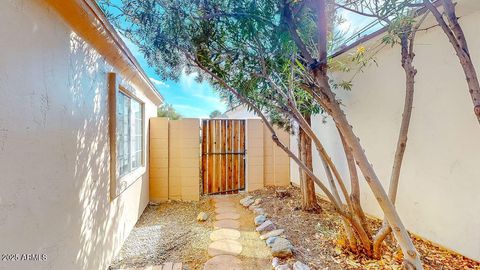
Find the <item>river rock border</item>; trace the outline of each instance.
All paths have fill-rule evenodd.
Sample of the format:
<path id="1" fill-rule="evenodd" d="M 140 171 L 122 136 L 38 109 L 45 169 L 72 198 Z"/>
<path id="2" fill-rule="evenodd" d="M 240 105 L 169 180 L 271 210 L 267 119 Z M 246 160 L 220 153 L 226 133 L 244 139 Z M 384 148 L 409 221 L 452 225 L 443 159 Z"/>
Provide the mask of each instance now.
<path id="1" fill-rule="evenodd" d="M 265 241 L 266 245 L 270 248 L 273 257 L 272 262 L 272 268 L 276 270 L 311 270 L 308 266 L 299 261 L 295 262 L 291 268 L 288 263 L 284 264 L 280 264 L 282 259 L 286 259 L 292 257 L 294 254 L 295 247 L 293 245 L 284 234 L 285 230 L 276 226 L 272 221 L 268 219 L 268 215 L 261 206 L 262 198 L 251 196 L 247 196 L 240 200 L 240 204 L 254 213 L 255 215 L 254 221 L 256 226 L 256 230 L 259 234 L 260 239 Z"/>

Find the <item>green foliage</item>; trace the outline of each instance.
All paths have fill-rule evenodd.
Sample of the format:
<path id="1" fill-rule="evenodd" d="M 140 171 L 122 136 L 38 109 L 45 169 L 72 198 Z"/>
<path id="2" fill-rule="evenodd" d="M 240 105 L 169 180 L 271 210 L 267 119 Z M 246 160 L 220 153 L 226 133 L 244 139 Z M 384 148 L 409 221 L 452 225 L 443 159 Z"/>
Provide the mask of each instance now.
<path id="1" fill-rule="evenodd" d="M 223 115 L 219 110 L 215 110 L 211 112 L 209 116 L 210 118 L 214 118 L 221 117 Z"/>
<path id="2" fill-rule="evenodd" d="M 310 69 L 304 57 L 293 40 L 289 29 L 295 25 L 298 34 L 305 42 L 308 50 L 314 57 L 318 57 L 317 47 L 318 39 L 317 23 L 319 13 L 304 1 L 264 0 L 260 1 L 244 0 L 229 1 L 221 0 L 205 0 L 201 1 L 181 0 L 121 0 L 117 14 L 110 14 L 110 18 L 121 32 L 140 48 L 148 62 L 163 79 L 177 80 L 182 71 L 198 74 L 197 80 L 209 80 L 223 98 L 233 107 L 239 103 L 238 99 L 214 80 L 198 69 L 198 65 L 202 65 L 233 87 L 270 117 L 272 121 L 289 130 L 292 124 L 292 112 L 289 106 L 292 101 L 302 114 L 307 115 L 321 113 L 322 109 L 304 89 L 311 80 Z M 329 29 L 333 28 L 334 23 L 341 20 L 334 12 L 333 0 L 327 5 L 330 12 Z M 107 0 L 102 0 L 102 7 L 115 5 Z M 351 83 L 342 82 L 338 85 L 351 89 Z M 331 32 L 328 38 L 332 41 L 338 37 Z"/>
<path id="3" fill-rule="evenodd" d="M 166 103 L 157 108 L 157 116 L 160 117 L 166 117 L 171 119 L 172 120 L 177 120 L 182 118 L 182 115 L 176 112 L 172 105 Z"/>

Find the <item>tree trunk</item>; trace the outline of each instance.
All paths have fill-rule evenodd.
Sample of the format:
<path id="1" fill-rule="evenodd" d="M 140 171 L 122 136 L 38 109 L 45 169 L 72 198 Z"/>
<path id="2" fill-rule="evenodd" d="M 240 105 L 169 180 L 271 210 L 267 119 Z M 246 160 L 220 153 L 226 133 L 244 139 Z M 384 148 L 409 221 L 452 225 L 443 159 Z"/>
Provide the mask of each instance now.
<path id="1" fill-rule="evenodd" d="M 351 192 L 350 197 L 352 202 L 353 212 L 358 218 L 360 222 L 369 236 L 370 238 L 371 233 L 367 224 L 365 214 L 361 206 L 360 197 L 360 188 L 358 176 L 355 161 L 352 153 L 350 147 L 347 145 L 343 136 L 339 130 L 339 135 L 340 135 L 345 154 L 349 170 L 351 186 Z"/>
<path id="2" fill-rule="evenodd" d="M 323 106 L 333 119 L 341 133 L 344 137 L 345 141 L 349 146 L 358 165 L 384 213 L 389 225 L 394 229 L 393 232 L 396 239 L 403 252 L 405 261 L 409 265 L 419 270 L 423 268 L 420 257 L 393 204 L 390 200 L 373 168 L 368 159 L 362 147 L 358 138 L 353 131 L 353 128 L 348 121 L 345 114 L 341 108 L 339 102 L 336 100 L 335 95 L 331 90 L 328 81 L 328 77 L 323 75 L 315 75 L 320 89 L 314 93 L 314 98 Z"/>
<path id="3" fill-rule="evenodd" d="M 472 60 L 469 51 L 466 39 L 464 35 L 463 30 L 458 22 L 455 10 L 455 6 L 451 0 L 443 0 L 443 6 L 449 23 L 447 24 L 442 15 L 434 5 L 428 0 L 424 0 L 425 5 L 432 13 L 452 45 L 457 55 L 465 75 L 470 94 L 474 108 L 474 113 L 480 125 L 480 83 Z"/>
<path id="4" fill-rule="evenodd" d="M 302 209 L 305 211 L 310 211 L 317 210 L 319 207 L 316 196 L 315 189 L 314 181 L 311 177 L 307 175 L 305 171 L 299 168 L 300 174 L 300 187 L 302 195 Z M 312 141 L 303 130 L 302 128 L 299 128 L 299 152 L 300 160 L 305 163 L 308 168 L 313 171 L 312 154 Z M 310 116 L 305 114 L 305 118 L 310 123 Z"/>
<path id="5" fill-rule="evenodd" d="M 408 131 L 410 123 L 413 105 L 415 77 L 417 71 L 413 65 L 413 60 L 414 56 L 413 49 L 413 38 L 409 39 L 406 32 L 401 36 L 401 48 L 402 66 L 404 70 L 406 79 L 406 84 L 405 99 L 401 125 L 394 158 L 390 181 L 389 191 L 388 195 L 393 204 L 395 204 L 399 182 L 400 173 L 408 137 Z M 377 233 L 374 238 L 374 242 L 373 249 L 375 258 L 381 258 L 381 246 L 386 237 L 391 233 L 391 228 L 384 219 L 382 227 Z"/>

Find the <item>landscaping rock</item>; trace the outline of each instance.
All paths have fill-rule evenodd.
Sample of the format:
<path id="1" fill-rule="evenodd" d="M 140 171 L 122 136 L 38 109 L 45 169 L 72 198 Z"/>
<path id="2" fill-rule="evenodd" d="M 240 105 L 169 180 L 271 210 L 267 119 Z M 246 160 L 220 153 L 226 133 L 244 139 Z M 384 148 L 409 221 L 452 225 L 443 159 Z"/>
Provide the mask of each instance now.
<path id="1" fill-rule="evenodd" d="M 268 247 L 272 247 L 274 243 L 277 239 L 279 237 L 274 236 L 272 237 L 268 237 L 270 238 L 266 239 L 266 243 Z"/>
<path id="2" fill-rule="evenodd" d="M 244 207 L 248 207 L 254 203 L 254 200 L 250 198 L 251 199 L 245 200 L 242 202 L 241 203 Z"/>
<path id="3" fill-rule="evenodd" d="M 277 237 L 277 238 L 274 242 L 271 248 L 272 250 L 272 256 L 273 256 L 281 258 L 287 258 L 293 255 L 292 249 L 293 247 L 289 240 L 283 238 Z"/>
<path id="4" fill-rule="evenodd" d="M 253 197 L 252 196 L 248 196 L 240 200 L 240 204 L 244 205 L 243 204 L 244 202 L 249 200 L 253 200 Z"/>
<path id="5" fill-rule="evenodd" d="M 261 225 L 256 228 L 256 231 L 262 233 L 260 232 L 265 232 L 269 231 L 274 230 L 276 229 L 275 225 L 269 220 L 264 221 Z"/>
<path id="6" fill-rule="evenodd" d="M 260 238 L 261 240 L 265 240 L 269 238 L 269 237 L 278 236 L 279 236 L 284 233 L 284 229 L 276 229 L 278 230 L 274 230 L 261 235 Z"/>
<path id="7" fill-rule="evenodd" d="M 263 215 L 259 215 L 255 217 L 254 221 L 257 226 L 265 222 L 266 221 L 266 217 Z"/>
<path id="8" fill-rule="evenodd" d="M 256 200 L 255 198 L 254 205 L 259 205 L 261 203 L 262 199 L 261 198 L 257 198 Z"/>
<path id="9" fill-rule="evenodd" d="M 206 221 L 208 218 L 208 214 L 204 212 L 200 212 L 197 217 L 197 221 Z"/>
<path id="10" fill-rule="evenodd" d="M 310 270 L 310 268 L 306 265 L 299 261 L 296 261 L 293 266 L 293 270 Z"/>
<path id="11" fill-rule="evenodd" d="M 264 215 L 265 213 L 264 209 L 262 208 L 254 208 L 253 211 L 255 214 L 260 215 Z"/>
<path id="12" fill-rule="evenodd" d="M 276 257 L 275 256 L 272 260 L 272 267 L 275 268 L 280 264 L 280 259 Z"/>
<path id="13" fill-rule="evenodd" d="M 252 211 L 254 211 L 258 206 L 254 204 L 251 205 L 247 208 Z"/>
<path id="14" fill-rule="evenodd" d="M 284 264 L 282 265 L 277 265 L 279 266 L 275 267 L 275 270 L 288 270 L 292 269 L 287 265 L 289 264 Z"/>

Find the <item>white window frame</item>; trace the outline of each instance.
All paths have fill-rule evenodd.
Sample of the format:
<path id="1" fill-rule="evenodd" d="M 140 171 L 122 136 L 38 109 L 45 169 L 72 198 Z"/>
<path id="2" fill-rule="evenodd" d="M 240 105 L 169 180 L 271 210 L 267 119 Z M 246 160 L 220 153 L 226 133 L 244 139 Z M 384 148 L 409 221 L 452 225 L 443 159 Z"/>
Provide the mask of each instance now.
<path id="1" fill-rule="evenodd" d="M 117 102 L 121 94 L 128 99 L 129 103 L 128 110 L 129 117 L 128 118 L 128 135 L 129 139 L 128 146 L 128 156 L 129 162 L 127 171 L 120 175 L 120 168 L 118 162 L 118 156 L 119 146 L 117 143 L 117 170 L 118 178 L 121 178 L 127 175 L 144 166 L 144 158 L 143 158 L 145 151 L 145 135 L 144 131 L 145 127 L 144 122 L 144 103 L 140 100 L 128 92 L 125 87 L 119 85 L 119 89 L 117 95 Z M 137 119 L 135 117 L 132 112 L 133 102 L 137 102 L 140 106 L 141 118 L 141 130 L 140 132 L 141 146 L 140 150 L 139 150 L 135 149 L 134 145 L 134 136 L 139 136 L 135 134 L 134 123 Z M 133 155 L 140 151 L 140 165 L 136 167 L 133 167 Z M 118 141 L 118 127 L 117 125 L 116 135 Z M 118 113 L 116 117 L 118 121 Z"/>
<path id="2" fill-rule="evenodd" d="M 109 127 L 110 149 L 110 197 L 112 201 L 114 199 L 119 195 L 137 180 L 141 178 L 146 172 L 145 160 L 146 146 L 146 135 L 145 131 L 146 127 L 145 114 L 145 103 L 126 87 L 119 84 L 117 76 L 115 73 L 109 73 Z M 121 94 L 130 100 L 128 108 L 129 118 L 129 141 L 128 145 L 129 149 L 129 167 L 128 171 L 120 175 L 118 156 L 118 144 L 117 140 L 118 136 L 117 123 L 117 114 L 118 110 L 117 105 L 117 100 Z M 134 116 L 131 113 L 132 105 L 132 101 L 138 102 L 140 106 L 141 118 L 141 145 L 140 164 L 137 168 L 132 168 L 132 155 L 134 151 L 132 135 L 132 121 L 136 120 Z"/>

